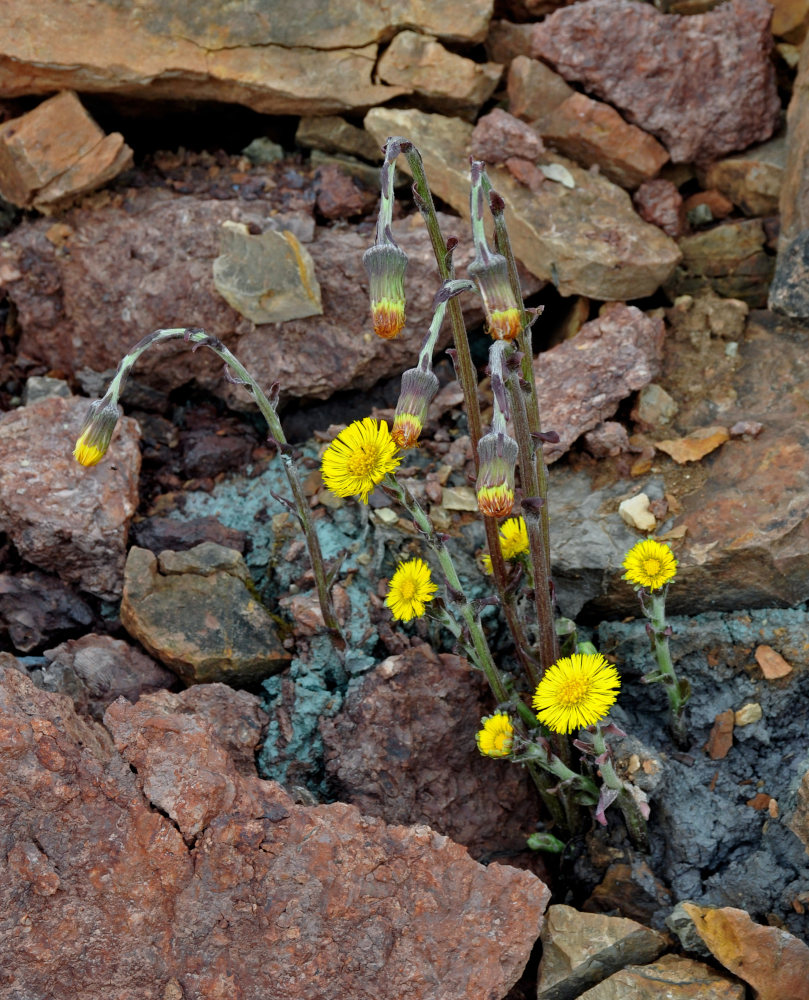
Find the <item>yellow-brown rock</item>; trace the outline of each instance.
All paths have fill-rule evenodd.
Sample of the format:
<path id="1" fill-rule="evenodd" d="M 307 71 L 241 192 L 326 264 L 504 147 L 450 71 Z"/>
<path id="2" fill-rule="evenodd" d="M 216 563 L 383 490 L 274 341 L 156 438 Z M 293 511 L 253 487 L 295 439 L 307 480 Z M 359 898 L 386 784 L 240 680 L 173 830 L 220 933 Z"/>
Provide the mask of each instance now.
<path id="1" fill-rule="evenodd" d="M 750 150 L 716 162 L 709 167 L 702 178 L 703 187 L 718 190 L 741 208 L 746 215 L 753 216 L 773 215 L 778 213 L 779 196 L 783 178 L 787 152 L 786 138 L 782 135 Z"/>
<path id="2" fill-rule="evenodd" d="M 685 902 L 683 907 L 693 921 L 698 934 L 717 960 L 752 987 L 756 1000 L 806 1000 L 809 983 L 809 947 L 791 934 L 778 928 L 755 924 L 746 911 L 728 907 L 716 909 Z"/>
<path id="3" fill-rule="evenodd" d="M 132 152 L 120 133 L 105 134 L 85 110 L 76 94 L 70 91 L 65 91 L 45 101 L 23 116 L 9 120 L 0 125 L 0 195 L 16 206 L 42 208 L 50 206 L 101 186 L 132 164 Z"/>
<path id="4" fill-rule="evenodd" d="M 643 966 L 629 966 L 584 993 L 580 994 L 580 1000 L 658 1000 L 662 997 L 671 1000 L 744 1000 L 744 986 L 717 973 L 704 963 L 673 955 L 665 955 L 656 962 Z"/>

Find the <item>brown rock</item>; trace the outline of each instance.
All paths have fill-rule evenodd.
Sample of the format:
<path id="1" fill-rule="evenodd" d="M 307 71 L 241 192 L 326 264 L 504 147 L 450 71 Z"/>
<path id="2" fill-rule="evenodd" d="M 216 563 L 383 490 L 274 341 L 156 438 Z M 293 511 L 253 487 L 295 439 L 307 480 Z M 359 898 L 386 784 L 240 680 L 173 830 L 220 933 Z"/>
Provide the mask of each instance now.
<path id="1" fill-rule="evenodd" d="M 767 680 L 775 680 L 789 675 L 793 669 L 789 663 L 777 652 L 771 647 L 767 645 L 759 645 L 755 651 L 755 657 L 757 662 L 761 669 L 764 676 Z"/>
<path id="2" fill-rule="evenodd" d="M 545 182 L 545 177 L 541 170 L 532 162 L 521 158 L 511 157 L 505 161 L 504 165 L 514 179 L 519 183 L 533 191 L 537 191 Z"/>
<path id="3" fill-rule="evenodd" d="M 626 965 L 645 964 L 657 958 L 666 948 L 666 937 L 635 921 L 624 918 L 579 912 L 571 907 L 557 904 L 549 907 L 541 936 L 543 946 L 537 988 L 537 1000 L 573 1000 L 585 989 L 605 979 Z"/>
<path id="4" fill-rule="evenodd" d="M 702 181 L 704 187 L 718 190 L 725 195 L 748 216 L 761 216 L 776 215 L 779 210 L 779 196 L 784 174 L 787 152 L 786 136 L 781 135 L 742 154 L 715 162 L 705 171 Z"/>
<path id="5" fill-rule="evenodd" d="M 720 220 L 725 218 L 733 212 L 733 203 L 718 191 L 714 189 L 695 193 L 687 198 L 684 203 L 684 208 L 687 213 L 698 211 L 704 206 L 710 214 L 710 218 L 706 221 Z"/>
<path id="6" fill-rule="evenodd" d="M 295 136 L 296 144 L 305 148 L 316 149 L 331 154 L 345 154 L 366 159 L 373 163 L 381 163 L 383 159 L 381 148 L 365 130 L 353 125 L 340 116 L 321 116 L 317 117 L 301 117 Z"/>
<path id="7" fill-rule="evenodd" d="M 558 432 L 561 441 L 544 446 L 546 461 L 554 462 L 565 453 L 579 436 L 613 415 L 620 401 L 652 381 L 659 370 L 663 337 L 663 321 L 651 319 L 635 307 L 615 304 L 596 319 L 586 323 L 575 337 L 539 355 L 535 362 L 535 376 L 544 429 Z"/>
<path id="8" fill-rule="evenodd" d="M 491 167 L 489 174 L 493 185 L 506 202 L 509 231 L 515 255 L 531 273 L 544 280 L 554 280 L 563 295 L 580 294 L 597 299 L 618 301 L 650 294 L 673 270 L 677 257 L 674 243 L 655 227 L 648 226 L 633 211 L 627 194 L 604 177 L 597 177 L 569 163 L 565 165 L 573 181 L 572 189 L 560 183 L 545 183 L 533 191 L 521 185 L 503 168 Z M 391 134 L 408 135 L 422 151 L 427 176 L 434 194 L 446 201 L 465 217 L 469 218 L 468 157 L 472 128 L 462 121 L 416 111 L 374 108 L 366 116 L 365 127 L 381 141 Z"/>
<path id="9" fill-rule="evenodd" d="M 805 0 L 768 0 L 774 8 L 771 28 L 773 35 L 799 46 L 805 38 L 809 24 L 809 2 Z"/>
<path id="10" fill-rule="evenodd" d="M 690 916 L 699 935 L 719 962 L 753 988 L 757 1000 L 805 1000 L 807 984 L 809 980 L 809 947 L 790 934 L 776 927 L 765 927 L 754 923 L 748 914 L 742 910 L 729 907 L 714 909 L 685 902 L 682 906 Z"/>
<path id="11" fill-rule="evenodd" d="M 550 145 L 585 167 L 597 166 L 604 175 L 624 188 L 633 189 L 656 175 L 669 157 L 665 149 L 650 135 L 633 125 L 627 123 L 611 106 L 575 92 L 540 120 L 537 126 L 544 140 Z"/>
<path id="12" fill-rule="evenodd" d="M 247 549 L 247 532 L 225 527 L 216 517 L 201 517 L 186 521 L 182 521 L 169 517 L 154 515 L 132 524 L 131 539 L 134 544 L 157 553 L 167 549 L 182 551 L 192 548 L 206 541 L 213 541 L 227 548 L 234 549 L 244 555 Z"/>
<path id="13" fill-rule="evenodd" d="M 644 220 L 659 227 L 672 238 L 676 238 L 684 234 L 687 228 L 686 215 L 683 199 L 677 187 L 671 182 L 664 179 L 654 179 L 643 182 L 633 196 L 634 205 Z"/>
<path id="14" fill-rule="evenodd" d="M 534 28 L 534 57 L 546 60 L 568 80 L 575 80 L 622 111 L 628 120 L 661 139 L 674 162 L 709 161 L 768 138 L 777 127 L 780 107 L 770 55 L 773 44 L 769 29 L 771 9 L 766 0 L 732 0 L 710 12 L 686 17 L 660 14 L 653 6 L 625 0 L 592 0 L 559 10 Z"/>
<path id="15" fill-rule="evenodd" d="M 235 685 L 255 683 L 284 668 L 291 656 L 280 644 L 272 616 L 255 598 L 246 564 L 239 553 L 209 541 L 185 552 L 164 551 L 158 558 L 146 550 L 133 547 L 127 557 L 121 613 L 122 625 L 151 653 L 188 683 L 227 681 Z"/>
<path id="16" fill-rule="evenodd" d="M 58 572 L 59 578 L 103 599 L 112 601 L 121 595 L 128 526 L 137 506 L 140 459 L 137 423 L 127 417 L 120 420 L 113 437 L 114 460 L 110 455 L 90 470 L 79 465 L 71 455 L 88 407 L 87 399 L 50 397 L 0 415 L 0 530 L 6 532 L 26 560 L 37 566 Z"/>
<path id="17" fill-rule="evenodd" d="M 513 157 L 529 161 L 536 161 L 544 151 L 542 140 L 535 130 L 509 113 L 498 108 L 479 119 L 471 135 L 471 151 L 473 156 L 488 163 L 502 163 Z"/>
<path id="18" fill-rule="evenodd" d="M 473 740 L 482 716 L 490 712 L 487 690 L 465 660 L 451 654 L 437 654 L 423 644 L 385 660 L 348 695 L 340 712 L 333 718 L 319 721 L 325 749 L 326 771 L 340 800 L 354 803 L 362 813 L 401 824 L 424 823 L 467 847 L 475 858 L 495 852 L 522 852 L 526 836 L 536 827 L 537 799 L 518 768 L 481 756 Z"/>
<path id="19" fill-rule="evenodd" d="M 630 863 L 619 861 L 610 865 L 603 879 L 582 907 L 583 911 L 591 913 L 606 913 L 619 912 L 629 918 L 648 925 L 656 912 L 672 907 L 671 892 L 655 878 L 648 864 L 643 859 L 633 858 Z"/>
<path id="20" fill-rule="evenodd" d="M 396 87 L 402 92 L 414 93 L 427 108 L 446 114 L 454 114 L 473 119 L 480 106 L 493 94 L 502 74 L 502 67 L 494 63 L 479 63 L 449 51 L 435 39 L 415 31 L 404 30 L 396 34 L 380 59 L 376 71 L 380 80 Z"/>
<path id="21" fill-rule="evenodd" d="M 375 193 L 363 189 L 342 169 L 336 164 L 326 164 L 318 168 L 316 174 L 317 210 L 327 219 L 349 218 L 370 211 L 376 203 L 378 197 Z"/>
<path id="22" fill-rule="evenodd" d="M 490 61 L 501 64 L 510 64 L 516 57 L 529 55 L 532 45 L 532 26 L 528 24 L 520 24 L 507 20 L 492 20 L 485 41 L 485 46 L 487 57 Z"/>
<path id="23" fill-rule="evenodd" d="M 2 858 L 9 858 L 0 883 L 4 920 L 0 930 L 7 985 L 28 996 L 68 993 L 145 1000 L 182 995 L 187 1000 L 262 1000 L 268 996 L 291 1000 L 310 994 L 330 1000 L 345 996 L 405 1000 L 463 1000 L 470 995 L 503 997 L 519 976 L 539 931 L 549 892 L 532 874 L 493 864 L 483 868 L 464 849 L 424 827 L 390 827 L 346 805 L 299 807 L 274 783 L 240 775 L 208 724 L 195 715 L 174 714 L 147 699 L 133 707 L 119 701 L 106 713 L 123 757 L 102 728 L 78 719 L 66 698 L 37 691 L 20 670 L 0 668 L 0 785 Z M 199 829 L 195 842 L 188 844 L 158 804 L 187 831 Z"/>
<path id="24" fill-rule="evenodd" d="M 803 843 L 807 854 L 809 854 L 809 767 L 802 775 L 797 790 L 794 809 L 787 822 L 788 826 Z"/>
<path id="25" fill-rule="evenodd" d="M 663 995 L 670 1000 L 744 1000 L 744 986 L 714 971 L 706 964 L 676 955 L 665 955 L 656 962 L 641 967 L 631 966 L 616 973 L 607 980 L 580 995 L 580 1000 L 656 1000 Z"/>
<path id="26" fill-rule="evenodd" d="M 91 633 L 79 639 L 69 640 L 54 648 L 44 651 L 50 665 L 42 669 L 45 689 L 70 692 L 62 675 L 67 674 L 79 690 L 72 694 L 77 711 L 84 711 L 100 721 L 107 706 L 120 696 L 134 703 L 140 696 L 172 686 L 175 682 L 175 676 L 134 647 L 121 640 Z"/>
<path id="27" fill-rule="evenodd" d="M 716 716 L 705 750 L 712 760 L 720 760 L 726 757 L 733 744 L 733 733 L 735 718 L 733 710 L 729 709 Z"/>
<path id="28" fill-rule="evenodd" d="M 23 116 L 9 120 L 0 125 L 0 195 L 17 206 L 43 208 L 102 186 L 132 164 L 132 150 L 125 144 L 120 132 L 106 136 L 84 109 L 75 93 L 66 91 L 47 100 Z"/>
<path id="29" fill-rule="evenodd" d="M 698 461 L 718 448 L 731 438 L 727 428 L 719 426 L 712 426 L 697 430 L 687 437 L 657 441 L 656 447 L 667 454 L 678 464 L 684 464 L 688 462 Z"/>
<path id="30" fill-rule="evenodd" d="M 510 113 L 527 122 L 535 122 L 544 118 L 575 93 L 562 77 L 545 64 L 526 55 L 518 55 L 510 64 L 507 80 L 507 89 Z"/>
<path id="31" fill-rule="evenodd" d="M 614 457 L 630 450 L 629 438 L 625 426 L 615 421 L 606 421 L 584 435 L 585 446 L 593 457 L 598 458 Z"/>
<path id="32" fill-rule="evenodd" d="M 15 650 L 26 653 L 40 647 L 54 635 L 81 626 L 88 626 L 93 618 L 91 608 L 68 587 L 55 577 L 37 571 L 24 574 L 0 573 L 0 636 L 8 638 Z"/>

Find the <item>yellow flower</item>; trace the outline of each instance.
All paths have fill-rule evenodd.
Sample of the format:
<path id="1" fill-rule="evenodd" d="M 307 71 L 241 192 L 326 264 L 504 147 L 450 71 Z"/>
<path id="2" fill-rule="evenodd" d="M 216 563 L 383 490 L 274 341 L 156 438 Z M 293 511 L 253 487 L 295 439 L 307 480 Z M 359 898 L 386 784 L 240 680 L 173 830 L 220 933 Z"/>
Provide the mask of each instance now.
<path id="1" fill-rule="evenodd" d="M 476 735 L 476 743 L 481 754 L 496 758 L 507 757 L 511 751 L 513 740 L 513 727 L 507 715 L 502 713 L 499 713 L 485 717 L 481 720 L 483 727 Z"/>
<path id="2" fill-rule="evenodd" d="M 652 591 L 659 589 L 675 577 L 677 568 L 677 563 L 668 545 L 651 539 L 646 539 L 635 544 L 625 557 L 623 566 L 627 571 L 624 575 L 624 579 L 631 583 Z"/>
<path id="3" fill-rule="evenodd" d="M 526 524 L 522 516 L 507 519 L 500 527 L 500 545 L 504 559 L 509 560 L 514 558 L 524 552 L 528 551 L 529 543 Z M 490 575 L 492 571 L 491 556 L 484 554 L 481 559 L 485 572 Z"/>
<path id="4" fill-rule="evenodd" d="M 112 400 L 106 398 L 94 401 L 90 406 L 75 446 L 73 454 L 76 460 L 82 465 L 88 467 L 96 465 L 106 453 L 118 420 L 118 407 Z"/>
<path id="5" fill-rule="evenodd" d="M 533 697 L 533 704 L 539 721 L 555 732 L 569 733 L 594 724 L 607 715 L 616 698 L 620 685 L 620 679 L 615 669 L 600 653 L 590 654 L 577 653 L 557 660 L 548 670 L 539 684 Z"/>
<path id="6" fill-rule="evenodd" d="M 423 560 L 417 558 L 404 562 L 400 562 L 390 582 L 385 603 L 390 609 L 394 618 L 406 622 L 416 617 L 421 617 L 425 611 L 425 603 L 432 601 L 437 587 L 432 581 L 430 569 Z"/>
<path id="7" fill-rule="evenodd" d="M 367 417 L 351 424 L 339 434 L 326 450 L 322 458 L 321 471 L 325 486 L 338 497 L 358 496 L 365 504 L 375 486 L 399 465 L 401 458 L 384 421 L 379 422 Z"/>

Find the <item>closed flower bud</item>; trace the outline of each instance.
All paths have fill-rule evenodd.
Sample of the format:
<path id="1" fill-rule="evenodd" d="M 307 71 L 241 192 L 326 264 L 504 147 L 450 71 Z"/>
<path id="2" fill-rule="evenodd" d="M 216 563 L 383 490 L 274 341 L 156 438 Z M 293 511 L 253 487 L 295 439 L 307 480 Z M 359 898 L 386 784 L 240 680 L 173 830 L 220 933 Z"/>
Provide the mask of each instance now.
<path id="1" fill-rule="evenodd" d="M 384 339 L 394 339 L 405 325 L 405 306 L 404 277 L 408 261 L 407 255 L 392 242 L 384 242 L 376 244 L 364 253 L 363 262 L 370 278 L 370 299 L 375 334 Z"/>
<path id="2" fill-rule="evenodd" d="M 488 253 L 485 261 L 478 256 L 468 268 L 468 272 L 477 283 L 484 305 L 487 321 L 487 331 L 494 340 L 511 341 L 519 335 L 522 329 L 520 304 L 516 301 L 509 278 L 507 261 L 501 254 Z"/>
<path id="3" fill-rule="evenodd" d="M 438 379 L 430 369 L 413 368 L 403 372 L 399 398 L 397 403 L 391 436 L 400 449 L 408 449 L 416 445 L 426 420 L 429 405 L 439 388 Z"/>
<path id="4" fill-rule="evenodd" d="M 518 444 L 506 433 L 493 431 L 480 439 L 479 446 L 479 469 L 476 487 L 477 500 L 480 511 L 486 516 L 503 517 L 510 515 L 514 504 L 515 471 L 518 454 Z"/>
<path id="5" fill-rule="evenodd" d="M 74 449 L 73 455 L 79 463 L 87 467 L 96 465 L 105 454 L 108 449 L 112 435 L 118 420 L 118 408 L 115 402 L 106 398 L 94 401 L 90 407 Z"/>

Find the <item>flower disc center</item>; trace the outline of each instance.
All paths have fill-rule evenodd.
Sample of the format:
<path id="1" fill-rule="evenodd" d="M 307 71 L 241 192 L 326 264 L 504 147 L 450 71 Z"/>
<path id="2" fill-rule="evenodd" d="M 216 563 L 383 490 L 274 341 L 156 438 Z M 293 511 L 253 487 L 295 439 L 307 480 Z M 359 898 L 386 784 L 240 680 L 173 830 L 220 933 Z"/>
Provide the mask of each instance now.
<path id="1" fill-rule="evenodd" d="M 377 460 L 376 450 L 373 448 L 363 447 L 356 450 L 349 458 L 346 464 L 347 471 L 352 475 L 361 478 L 366 478 L 370 476 L 375 467 Z"/>
<path id="2" fill-rule="evenodd" d="M 559 689 L 558 696 L 559 702 L 567 706 L 574 706 L 580 704 L 587 696 L 589 692 L 589 684 L 587 680 L 580 678 L 569 678 Z"/>

